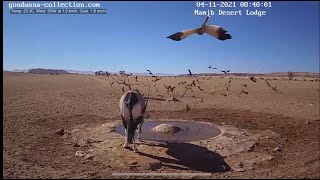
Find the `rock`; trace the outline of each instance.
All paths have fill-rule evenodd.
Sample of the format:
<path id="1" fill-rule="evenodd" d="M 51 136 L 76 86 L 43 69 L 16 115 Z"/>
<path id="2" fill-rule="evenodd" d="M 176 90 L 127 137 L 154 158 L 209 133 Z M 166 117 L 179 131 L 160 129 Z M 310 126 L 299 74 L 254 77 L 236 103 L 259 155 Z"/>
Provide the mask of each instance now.
<path id="1" fill-rule="evenodd" d="M 308 121 L 305 122 L 306 126 L 307 125 L 311 123 Z"/>
<path id="2" fill-rule="evenodd" d="M 86 156 L 86 153 L 83 151 L 77 151 L 75 154 L 75 156 L 80 156 L 81 157 Z"/>
<path id="3" fill-rule="evenodd" d="M 246 170 L 243 168 L 233 168 L 232 170 L 236 172 L 244 172 Z"/>
<path id="4" fill-rule="evenodd" d="M 90 153 L 91 154 L 87 154 L 85 157 L 85 159 L 90 160 L 91 160 L 96 156 L 94 155 Z"/>
<path id="5" fill-rule="evenodd" d="M 65 132 L 64 128 L 59 128 L 61 129 L 57 129 L 56 132 L 57 135 L 61 135 L 61 136 L 65 134 Z"/>
<path id="6" fill-rule="evenodd" d="M 88 141 L 87 142 L 91 144 L 95 142 L 96 141 L 90 138 L 86 140 Z"/>
<path id="7" fill-rule="evenodd" d="M 262 150 L 266 151 L 270 150 L 270 147 L 266 147 L 268 148 L 265 148 Z"/>
<path id="8" fill-rule="evenodd" d="M 80 140 L 73 145 L 76 147 L 81 147 L 88 146 L 87 139 L 82 139 Z"/>
<path id="9" fill-rule="evenodd" d="M 129 164 L 131 165 L 137 165 L 137 161 L 134 161 Z"/>
<path id="10" fill-rule="evenodd" d="M 244 164 L 243 166 L 242 162 L 239 162 L 236 166 L 239 168 L 243 168 Z"/>
<path id="11" fill-rule="evenodd" d="M 282 151 L 280 147 L 277 147 L 273 149 L 273 153 L 274 152 Z"/>
<path id="12" fill-rule="evenodd" d="M 161 168 L 162 167 L 162 163 L 160 162 L 153 162 L 155 163 L 150 163 L 149 166 L 149 170 L 154 171 L 155 171 Z"/>
<path id="13" fill-rule="evenodd" d="M 64 139 L 68 138 L 71 134 L 70 132 L 66 131 L 65 130 L 63 137 Z"/>
<path id="14" fill-rule="evenodd" d="M 167 124 L 161 124 L 153 128 L 153 130 L 159 133 L 175 133 L 181 130 L 182 129 L 178 127 L 173 125 Z"/>

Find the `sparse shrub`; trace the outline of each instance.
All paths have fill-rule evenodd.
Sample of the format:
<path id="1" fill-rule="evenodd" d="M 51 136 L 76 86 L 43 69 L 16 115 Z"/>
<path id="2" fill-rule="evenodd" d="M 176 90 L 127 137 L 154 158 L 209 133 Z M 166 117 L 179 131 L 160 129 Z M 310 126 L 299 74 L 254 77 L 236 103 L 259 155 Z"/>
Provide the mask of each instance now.
<path id="1" fill-rule="evenodd" d="M 289 80 L 292 80 L 294 76 L 294 73 L 289 71 L 288 74 Z"/>

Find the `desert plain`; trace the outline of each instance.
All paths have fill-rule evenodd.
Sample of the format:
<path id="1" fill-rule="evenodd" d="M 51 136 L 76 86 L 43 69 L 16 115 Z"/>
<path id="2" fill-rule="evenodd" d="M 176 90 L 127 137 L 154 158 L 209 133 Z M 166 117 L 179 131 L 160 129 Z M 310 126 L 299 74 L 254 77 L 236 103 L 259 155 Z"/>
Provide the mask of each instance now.
<path id="1" fill-rule="evenodd" d="M 146 113 L 151 117 L 145 121 L 158 120 L 178 120 L 208 122 L 223 126 L 230 126 L 243 130 L 243 134 L 256 134 L 256 141 L 250 149 L 238 153 L 221 156 L 218 151 L 205 152 L 206 145 L 187 143 L 182 143 L 163 145 L 138 144 L 140 153 L 135 153 L 130 149 L 123 148 L 124 138 L 110 129 L 110 124 L 120 123 L 119 101 L 123 93 L 122 89 L 127 91 L 128 87 L 114 82 L 112 78 L 104 76 L 70 74 L 66 75 L 57 75 L 3 72 L 3 178 L 127 178 L 131 177 L 144 178 L 233 178 L 320 178 L 319 115 L 319 81 L 311 77 L 298 77 L 294 80 L 282 77 L 256 77 L 256 83 L 247 77 L 223 76 L 203 76 L 197 77 L 196 85 L 182 96 L 185 91 L 185 85 L 192 83 L 195 77 L 163 77 L 155 83 L 155 77 L 148 77 L 149 89 L 145 77 L 139 75 L 137 83 L 133 75 L 128 77 L 132 87 L 138 89 L 146 97 L 150 88 L 148 107 Z M 181 173 L 181 176 L 113 176 L 112 173 Z M 205 173 L 210 173 L 210 176 L 195 175 L 183 176 L 182 173 Z M 168 92 L 164 85 L 169 86 L 175 86 L 173 92 Z M 265 78 L 276 90 L 274 90 L 267 85 Z M 243 90 L 248 93 L 239 94 Z M 178 83 L 186 81 L 184 85 Z"/>

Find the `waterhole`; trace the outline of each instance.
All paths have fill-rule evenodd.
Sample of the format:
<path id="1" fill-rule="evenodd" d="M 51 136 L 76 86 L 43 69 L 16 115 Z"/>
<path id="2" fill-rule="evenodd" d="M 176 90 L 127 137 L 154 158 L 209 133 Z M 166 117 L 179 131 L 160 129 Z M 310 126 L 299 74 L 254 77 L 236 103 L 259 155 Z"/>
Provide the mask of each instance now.
<path id="1" fill-rule="evenodd" d="M 180 142 L 197 141 L 211 138 L 219 135 L 221 132 L 217 125 L 210 123 L 193 122 L 181 121 L 145 121 L 142 126 L 141 135 L 140 135 L 142 140 L 146 140 L 162 142 L 171 143 L 176 142 Z M 176 132 L 158 132 L 154 130 L 162 124 L 171 125 L 180 129 Z M 122 124 L 115 127 L 115 132 L 123 136 L 125 135 L 124 131 L 125 131 L 124 127 Z"/>

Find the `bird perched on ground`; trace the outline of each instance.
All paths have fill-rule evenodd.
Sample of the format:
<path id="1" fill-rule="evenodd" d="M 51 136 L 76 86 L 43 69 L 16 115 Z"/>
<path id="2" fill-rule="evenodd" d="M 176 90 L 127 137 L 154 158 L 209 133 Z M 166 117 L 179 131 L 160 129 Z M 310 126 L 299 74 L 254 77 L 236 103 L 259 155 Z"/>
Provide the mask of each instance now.
<path id="1" fill-rule="evenodd" d="M 187 113 L 189 110 L 190 112 L 190 108 L 187 103 L 186 108 Z"/>
<path id="2" fill-rule="evenodd" d="M 200 28 L 184 30 L 171 35 L 166 37 L 175 41 L 179 41 L 193 34 L 203 35 L 205 33 L 210 35 L 222 41 L 232 38 L 230 34 L 227 34 L 227 31 L 221 27 L 220 26 L 212 25 L 206 25 L 206 24 L 210 17 L 208 16 L 205 21 L 200 27 Z"/>
<path id="3" fill-rule="evenodd" d="M 193 82 L 189 85 L 193 86 L 196 86 L 195 81 L 194 79 Z"/>
<path id="4" fill-rule="evenodd" d="M 229 91 L 229 90 L 228 86 L 225 85 L 227 91 Z"/>
<path id="5" fill-rule="evenodd" d="M 192 73 L 190 69 L 188 69 L 189 75 L 192 76 Z"/>

